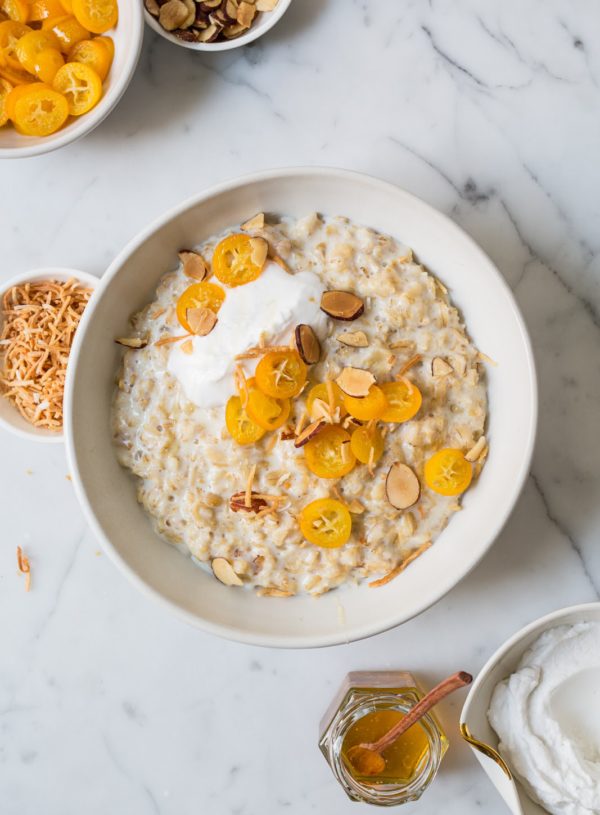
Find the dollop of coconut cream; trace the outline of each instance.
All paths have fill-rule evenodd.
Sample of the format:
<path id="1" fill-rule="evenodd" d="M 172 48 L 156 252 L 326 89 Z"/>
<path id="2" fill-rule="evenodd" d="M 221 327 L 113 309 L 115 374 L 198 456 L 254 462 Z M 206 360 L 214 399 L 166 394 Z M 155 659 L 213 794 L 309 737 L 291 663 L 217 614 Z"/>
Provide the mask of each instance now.
<path id="1" fill-rule="evenodd" d="M 554 815 L 600 815 L 600 624 L 591 622 L 556 627 L 543 633 L 525 654 L 516 672 L 494 689 L 488 714 L 489 722 L 500 738 L 499 749 L 534 800 Z"/>
<path id="2" fill-rule="evenodd" d="M 234 391 L 233 373 L 237 363 L 235 357 L 262 342 L 269 345 L 288 344 L 297 324 L 309 324 L 321 339 L 325 335 L 328 320 L 320 308 L 320 299 L 324 288 L 319 276 L 307 271 L 290 274 L 275 263 L 269 261 L 258 278 L 253 282 L 226 290 L 226 296 L 218 314 L 218 322 L 209 335 L 192 338 L 193 352 L 185 355 L 179 344 L 170 351 L 168 369 L 179 381 L 188 399 L 200 407 L 210 408 L 223 405 Z M 253 371 L 257 360 L 252 360 L 244 366 L 248 374 Z"/>

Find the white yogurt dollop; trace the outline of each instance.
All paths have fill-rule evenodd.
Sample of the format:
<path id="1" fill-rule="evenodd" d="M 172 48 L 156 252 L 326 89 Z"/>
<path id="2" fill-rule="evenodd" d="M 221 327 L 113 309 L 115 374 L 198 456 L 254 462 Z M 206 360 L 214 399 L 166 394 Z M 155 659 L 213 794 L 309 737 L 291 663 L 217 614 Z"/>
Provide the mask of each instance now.
<path id="1" fill-rule="evenodd" d="M 192 339 L 193 350 L 191 354 L 182 353 L 180 343 L 170 351 L 168 369 L 179 381 L 188 399 L 200 407 L 222 406 L 234 391 L 233 372 L 236 364 L 235 356 L 258 344 L 262 338 L 266 344 L 288 344 L 296 324 L 303 323 L 310 325 L 321 338 L 324 334 L 328 320 L 319 307 L 323 286 L 319 276 L 308 271 L 289 274 L 274 262 L 268 262 L 258 279 L 250 283 L 226 290 L 226 296 L 218 315 L 218 323 L 209 335 Z M 256 364 L 256 359 L 247 368 L 250 373 Z"/>
<path id="2" fill-rule="evenodd" d="M 543 633 L 525 654 L 516 672 L 495 688 L 488 714 L 489 722 L 500 738 L 499 748 L 534 800 L 554 815 L 600 815 L 600 623 L 580 623 L 556 627 Z"/>

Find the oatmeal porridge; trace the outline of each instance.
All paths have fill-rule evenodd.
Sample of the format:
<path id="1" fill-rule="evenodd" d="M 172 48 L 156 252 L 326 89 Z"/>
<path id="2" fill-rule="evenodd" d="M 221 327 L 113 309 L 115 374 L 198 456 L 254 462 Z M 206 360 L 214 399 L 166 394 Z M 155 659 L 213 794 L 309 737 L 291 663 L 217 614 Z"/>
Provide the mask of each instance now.
<path id="1" fill-rule="evenodd" d="M 482 360 L 444 286 L 413 258 L 411 251 L 392 238 L 339 217 L 312 215 L 296 220 L 285 217 L 268 222 L 262 214 L 181 254 L 179 267 L 163 276 L 152 302 L 133 317 L 130 335 L 116 341 L 125 347 L 113 407 L 113 434 L 119 462 L 136 476 L 138 500 L 148 512 L 159 535 L 211 570 L 226 585 L 253 587 L 262 595 L 320 594 L 346 583 L 380 585 L 393 578 L 431 545 L 460 506 L 461 496 L 481 472 L 488 449 L 485 432 L 487 401 Z"/>

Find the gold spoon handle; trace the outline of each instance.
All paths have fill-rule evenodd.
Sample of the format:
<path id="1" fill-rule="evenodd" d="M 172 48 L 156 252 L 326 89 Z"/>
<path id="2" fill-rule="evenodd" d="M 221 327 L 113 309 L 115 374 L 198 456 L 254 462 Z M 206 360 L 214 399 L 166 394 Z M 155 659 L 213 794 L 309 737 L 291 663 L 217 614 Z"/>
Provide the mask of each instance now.
<path id="1" fill-rule="evenodd" d="M 409 729 L 414 723 L 424 716 L 427 712 L 444 698 L 456 690 L 472 682 L 472 676 L 465 672 L 459 672 L 445 679 L 431 690 L 393 727 L 375 743 L 360 745 L 376 752 L 380 753 L 393 743 L 396 739 Z"/>

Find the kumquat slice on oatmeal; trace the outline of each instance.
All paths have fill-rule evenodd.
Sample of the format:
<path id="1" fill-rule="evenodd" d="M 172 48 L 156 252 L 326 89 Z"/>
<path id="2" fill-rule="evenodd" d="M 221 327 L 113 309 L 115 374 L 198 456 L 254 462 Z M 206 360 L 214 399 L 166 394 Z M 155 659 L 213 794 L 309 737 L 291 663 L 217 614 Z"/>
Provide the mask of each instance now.
<path id="1" fill-rule="evenodd" d="M 349 473 L 354 467 L 356 463 L 356 457 L 352 451 L 350 442 L 351 438 L 348 432 L 339 426 L 332 425 L 324 428 L 304 445 L 305 458 L 307 466 L 311 472 L 322 478 L 339 478 Z"/>
<path id="2" fill-rule="evenodd" d="M 337 548 L 342 546 L 349 540 L 352 527 L 351 515 L 347 507 L 340 501 L 330 498 L 316 499 L 304 507 L 300 516 L 300 528 L 303 535 L 310 543 L 326 548 Z"/>
<path id="3" fill-rule="evenodd" d="M 364 464 L 373 465 L 381 458 L 384 450 L 384 440 L 380 430 L 375 424 L 371 427 L 367 426 L 359 427 L 354 430 L 351 437 L 351 449 L 358 461 Z"/>
<path id="4" fill-rule="evenodd" d="M 412 419 L 418 412 L 422 403 L 422 395 L 418 387 L 405 377 L 401 377 L 396 381 L 383 383 L 380 387 L 387 401 L 388 406 L 380 417 L 383 421 L 390 422 L 401 423 Z"/>
<path id="5" fill-rule="evenodd" d="M 273 351 L 264 355 L 257 366 L 255 373 L 257 386 L 267 395 L 276 398 L 290 398 L 296 396 L 302 389 L 307 377 L 307 367 L 295 350 L 290 349 L 281 351 Z"/>
<path id="6" fill-rule="evenodd" d="M 222 283 L 231 287 L 239 286 L 254 281 L 260 276 L 267 257 L 268 245 L 262 238 L 252 238 L 247 235 L 239 234 L 233 234 L 220 241 L 215 248 L 212 260 L 212 267 L 215 277 Z"/>
<path id="7" fill-rule="evenodd" d="M 382 387 L 373 384 L 365 397 L 354 397 L 344 393 L 344 404 L 349 414 L 355 418 L 364 421 L 381 418 L 388 408 L 388 402 Z"/>
<path id="8" fill-rule="evenodd" d="M 266 430 L 251 419 L 242 405 L 242 402 L 239 396 L 231 396 L 227 403 L 225 413 L 225 420 L 227 429 L 234 440 L 240 445 L 246 445 L 254 443 L 260 440 L 264 435 Z"/>
<path id="9" fill-rule="evenodd" d="M 306 409 L 310 417 L 314 420 L 327 417 L 332 416 L 339 410 L 338 418 L 341 419 L 347 415 L 347 411 L 344 405 L 344 394 L 335 382 L 331 381 L 328 383 L 321 383 L 312 387 L 308 393 L 306 401 Z"/>
<path id="10" fill-rule="evenodd" d="M 454 496 L 459 495 L 466 491 L 472 481 L 473 473 L 473 466 L 465 457 L 461 450 L 452 448 L 444 448 L 436 453 L 425 462 L 424 475 L 427 486 L 436 493 L 446 496 Z"/>
<path id="11" fill-rule="evenodd" d="M 290 415 L 291 407 L 289 399 L 278 399 L 268 396 L 256 387 L 249 387 L 248 398 L 246 409 L 249 417 L 258 425 L 268 431 L 273 431 L 283 426 L 287 421 Z"/>
<path id="12" fill-rule="evenodd" d="M 213 283 L 204 281 L 192 285 L 185 289 L 179 298 L 176 307 L 177 317 L 180 323 L 188 332 L 193 333 L 189 321 L 188 310 L 205 308 L 215 313 L 217 313 L 225 299 L 225 292 L 223 288 Z"/>

